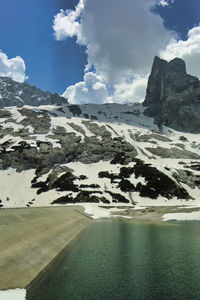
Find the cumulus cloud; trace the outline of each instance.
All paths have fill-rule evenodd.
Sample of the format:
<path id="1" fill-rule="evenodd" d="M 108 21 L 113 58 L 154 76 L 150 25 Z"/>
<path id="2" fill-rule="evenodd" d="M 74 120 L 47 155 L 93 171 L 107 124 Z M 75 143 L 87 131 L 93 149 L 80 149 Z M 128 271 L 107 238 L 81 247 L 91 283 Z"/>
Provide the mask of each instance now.
<path id="1" fill-rule="evenodd" d="M 188 33 L 188 37 L 186 41 L 181 40 L 171 39 L 171 40 L 165 50 L 164 50 L 160 52 L 160 56 L 165 59 L 170 60 L 176 57 L 182 58 L 185 62 L 186 62 L 188 74 L 189 73 L 196 76 L 200 78 L 200 25 L 191 29 Z"/>
<path id="2" fill-rule="evenodd" d="M 133 79 L 127 80 L 123 80 L 118 84 L 115 85 L 111 88 L 106 82 L 104 78 L 92 72 L 89 72 L 84 75 L 84 79 L 83 81 L 69 87 L 65 91 L 62 96 L 68 99 L 71 104 L 98 103 L 96 104 L 105 103 L 125 103 L 142 102 L 145 97 L 146 89 L 148 78 L 148 76 L 143 77 L 137 76 Z"/>
<path id="3" fill-rule="evenodd" d="M 81 0 L 74 11 L 70 10 L 60 12 L 54 19 L 54 29 L 56 37 L 59 40 L 69 37 L 76 36 L 79 44 L 86 46 L 88 57 L 88 63 L 86 67 L 86 72 L 90 71 L 91 66 L 95 68 L 98 79 L 95 84 L 91 84 L 88 90 L 85 76 L 83 81 L 67 89 L 67 93 L 70 100 L 77 103 L 80 101 L 85 102 L 101 102 L 112 101 L 122 103 L 139 101 L 144 99 L 146 87 L 147 77 L 150 71 L 154 56 L 158 55 L 167 60 L 171 60 L 175 57 L 179 57 L 185 60 L 188 73 L 195 75 L 200 78 L 200 25 L 189 30 L 187 41 L 180 40 L 174 33 L 170 32 L 164 28 L 163 21 L 160 16 L 153 14 L 151 9 L 155 4 L 166 6 L 172 4 L 175 0 L 127 0 L 125 6 L 123 1 L 119 0 L 103 0 L 99 1 L 89 0 Z"/>
<path id="4" fill-rule="evenodd" d="M 15 81 L 20 82 L 24 82 L 25 78 L 26 80 L 25 71 L 25 65 L 24 60 L 20 57 L 18 56 L 14 58 L 8 59 L 7 55 L 0 50 L 0 76 L 10 77 Z"/>
<path id="5" fill-rule="evenodd" d="M 107 86 L 112 87 L 112 95 L 108 89 L 107 94 L 113 99 L 119 102 L 131 101 L 133 102 L 144 96 L 145 89 L 142 89 L 144 79 L 150 71 L 154 56 L 159 54 L 160 50 L 166 47 L 170 39 L 174 37 L 174 33 L 167 31 L 164 26 L 162 18 L 158 15 L 154 14 L 151 9 L 154 5 L 158 4 L 158 0 L 126 0 L 126 2 L 119 0 L 103 0 L 99 1 L 89 0 L 81 0 L 74 11 L 70 10 L 65 11 L 61 10 L 54 18 L 54 30 L 57 40 L 61 40 L 69 37 L 76 36 L 78 43 L 86 47 L 88 58 L 88 63 L 85 70 L 87 72 L 94 68 L 97 75 L 105 79 Z M 68 89 L 67 93 L 69 97 L 69 90 L 73 91 L 73 100 L 76 95 L 80 95 L 80 88 L 83 92 L 83 98 L 86 99 L 85 80 Z M 100 102 L 99 91 L 97 88 L 97 98 L 93 94 L 93 102 Z M 132 90 L 126 92 L 125 86 Z M 101 102 L 106 101 L 103 97 Z M 74 92 L 77 88 L 79 92 Z"/>
<path id="6" fill-rule="evenodd" d="M 62 40 L 68 37 L 72 37 L 76 35 L 78 38 L 80 35 L 80 23 L 78 19 L 81 13 L 84 8 L 84 0 L 80 0 L 80 1 L 74 11 L 72 10 L 67 10 L 65 11 L 61 9 L 59 13 L 54 17 L 54 22 L 53 27 L 55 34 L 56 39 L 58 40 Z"/>
<path id="7" fill-rule="evenodd" d="M 120 82 L 121 78 L 135 74 L 143 75 L 148 72 L 154 57 L 160 49 L 164 48 L 167 44 L 172 35 L 164 28 L 163 21 L 160 16 L 156 15 L 151 12 L 151 7 L 157 2 L 153 0 L 141 0 L 139 1 L 127 0 L 125 5 L 122 0 L 109 0 L 109 2 L 105 0 L 100 1 L 86 0 L 81 16 L 80 28 L 78 37 L 81 43 L 87 47 L 88 59 L 88 69 L 93 65 L 99 74 L 103 74 L 110 83 Z"/>
<path id="8" fill-rule="evenodd" d="M 112 98 L 112 102 L 123 103 L 141 102 L 144 100 L 146 92 L 146 88 L 148 79 L 148 75 L 147 75 L 143 77 L 139 76 L 135 76 L 135 78 L 129 81 L 125 80 L 121 82 L 121 83 L 114 86 L 115 89 L 113 94 L 111 98 Z"/>
<path id="9" fill-rule="evenodd" d="M 104 103 L 108 101 L 109 97 L 106 84 L 103 78 L 100 76 L 92 72 L 89 72 L 84 75 L 84 81 L 68 87 L 62 96 L 68 99 L 70 103 L 75 104 L 96 103 Z"/>

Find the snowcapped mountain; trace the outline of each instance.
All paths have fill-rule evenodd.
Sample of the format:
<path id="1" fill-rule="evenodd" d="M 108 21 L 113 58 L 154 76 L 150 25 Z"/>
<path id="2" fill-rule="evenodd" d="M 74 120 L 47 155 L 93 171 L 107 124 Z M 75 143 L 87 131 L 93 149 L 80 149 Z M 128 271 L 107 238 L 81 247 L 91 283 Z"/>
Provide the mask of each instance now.
<path id="1" fill-rule="evenodd" d="M 0 207 L 6 208 L 13 207 L 50 206 L 80 203 L 87 208 L 95 206 L 104 207 L 167 206 L 182 205 L 195 205 L 199 204 L 200 188 L 200 133 L 193 134 L 193 128 L 197 133 L 199 118 L 195 112 L 192 118 L 195 105 L 199 108 L 198 99 L 199 83 L 198 79 L 186 74 L 184 61 L 176 59 L 169 63 L 159 59 L 155 58 L 147 89 L 147 94 L 144 105 L 137 103 L 131 105 L 109 104 L 102 104 L 68 105 L 62 98 L 43 92 L 26 84 L 16 84 L 10 79 L 0 78 L 0 87 L 1 101 L 5 107 L 0 109 Z M 182 111 L 187 112 L 187 106 L 190 117 L 186 118 L 184 124 Z M 189 103 L 189 98 L 192 94 L 192 103 Z M 183 96 L 182 106 L 178 105 Z M 22 100 L 23 106 L 18 107 Z M 175 112 L 178 119 L 174 120 Z M 177 81 L 177 88 L 173 85 Z M 35 106 L 24 105 L 30 104 Z"/>
<path id="2" fill-rule="evenodd" d="M 110 206 L 161 205 L 194 204 L 198 202 L 200 191 L 200 134 L 185 133 L 163 126 L 161 132 L 155 124 L 153 118 L 148 117 L 143 114 L 144 109 L 141 104 L 125 105 L 114 104 L 96 105 L 92 104 L 84 105 L 66 105 L 62 104 L 36 107 L 27 106 L 21 107 L 9 107 L 0 110 L 0 191 L 1 207 L 21 207 L 59 205 L 78 203 L 93 203 L 100 206 Z"/>
<path id="3" fill-rule="evenodd" d="M 62 102 L 67 103 L 67 100 L 57 94 L 52 94 L 49 92 L 45 92 L 36 87 L 31 85 L 27 83 L 19 83 L 12 80 L 11 78 L 7 77 L 1 77 L 0 75 L 0 107 L 2 108 L 6 106 L 15 106 L 32 105 L 36 106 L 43 105 L 62 103 Z"/>

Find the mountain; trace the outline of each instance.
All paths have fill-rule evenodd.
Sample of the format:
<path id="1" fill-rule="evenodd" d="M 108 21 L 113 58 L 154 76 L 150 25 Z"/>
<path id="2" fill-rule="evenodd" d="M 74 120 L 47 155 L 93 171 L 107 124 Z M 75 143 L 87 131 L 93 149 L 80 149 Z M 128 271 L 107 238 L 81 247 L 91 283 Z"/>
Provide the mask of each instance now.
<path id="1" fill-rule="evenodd" d="M 111 104 L 97 105 L 93 104 L 83 105 L 67 105 L 63 104 L 59 106 L 55 105 L 12 107 L 0 109 L 0 204 L 2 208 L 11 207 L 52 206 L 79 203 L 84 206 L 107 207 L 119 206 L 132 207 L 140 205 L 158 206 L 192 204 L 198 203 L 200 191 L 200 138 L 198 134 L 185 133 L 163 126 L 161 133 L 153 118 L 143 115 L 144 107 L 140 104 L 127 105 Z"/>
<path id="2" fill-rule="evenodd" d="M 67 101 L 66 99 L 62 97 L 57 94 L 53 94 L 49 92 L 45 92 L 36 87 L 31 85 L 27 83 L 19 83 L 12 80 L 11 78 L 7 77 L 0 77 L 0 108 L 2 108 L 6 106 L 16 106 L 31 105 L 35 106 L 53 104 L 61 104 L 62 102 L 66 103 Z"/>
<path id="3" fill-rule="evenodd" d="M 182 59 L 176 58 L 168 62 L 158 57 L 155 57 L 148 83 L 146 97 L 143 104 L 146 108 L 144 114 L 155 118 L 155 122 L 160 126 L 165 125 L 178 130 L 186 132 L 200 133 L 200 82 L 198 78 L 187 74 L 185 63 Z"/>

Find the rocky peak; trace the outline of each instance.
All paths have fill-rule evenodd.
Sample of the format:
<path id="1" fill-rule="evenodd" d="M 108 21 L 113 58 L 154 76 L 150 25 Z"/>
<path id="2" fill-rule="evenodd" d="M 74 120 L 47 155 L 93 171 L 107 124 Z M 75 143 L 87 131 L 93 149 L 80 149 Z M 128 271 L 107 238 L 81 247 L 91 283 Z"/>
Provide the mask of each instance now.
<path id="1" fill-rule="evenodd" d="M 145 111 L 146 116 L 155 117 L 155 122 L 159 125 L 166 125 L 175 129 L 190 132 L 200 132 L 200 81 L 194 76 L 187 74 L 185 62 L 179 58 L 175 58 L 169 62 L 166 61 L 156 56 L 154 60 L 150 76 L 149 77 L 147 88 L 146 97 L 143 105 L 147 107 Z"/>
<path id="2" fill-rule="evenodd" d="M 172 60 L 167 64 L 166 64 L 168 67 L 169 71 L 176 73 L 184 74 L 185 76 L 186 72 L 186 67 L 185 63 L 182 59 L 178 58 L 175 58 Z"/>
<path id="3" fill-rule="evenodd" d="M 12 80 L 11 78 L 7 77 L 0 77 L 0 107 L 13 106 L 19 106 L 28 105 L 35 106 L 52 104 L 56 104 L 67 103 L 67 101 L 65 98 L 61 97 L 57 94 L 53 94 L 49 92 L 45 92 L 35 86 L 31 86 L 30 84 L 26 83 L 19 83 Z"/>

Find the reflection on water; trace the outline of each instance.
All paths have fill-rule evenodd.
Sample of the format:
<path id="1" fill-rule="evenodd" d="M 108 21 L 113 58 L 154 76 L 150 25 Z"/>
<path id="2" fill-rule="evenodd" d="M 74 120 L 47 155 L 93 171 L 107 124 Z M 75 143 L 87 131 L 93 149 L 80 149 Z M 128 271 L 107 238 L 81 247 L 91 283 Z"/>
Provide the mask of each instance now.
<path id="1" fill-rule="evenodd" d="M 37 288 L 29 292 L 27 299 L 41 300 L 101 300 L 105 299 L 120 300 L 124 299 L 145 300 L 171 300 L 175 299 L 179 300 L 200 299 L 200 223 L 196 222 L 183 222 L 165 226 L 136 224 L 129 222 L 114 220 L 108 220 L 104 221 L 97 221 L 90 225 L 71 246 L 56 267 L 50 270 Z"/>

